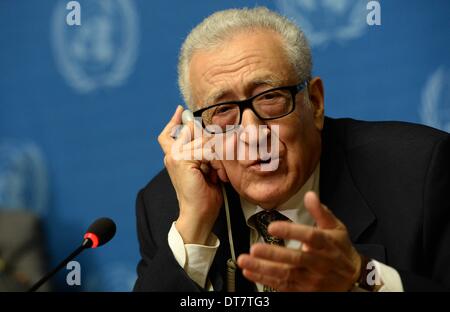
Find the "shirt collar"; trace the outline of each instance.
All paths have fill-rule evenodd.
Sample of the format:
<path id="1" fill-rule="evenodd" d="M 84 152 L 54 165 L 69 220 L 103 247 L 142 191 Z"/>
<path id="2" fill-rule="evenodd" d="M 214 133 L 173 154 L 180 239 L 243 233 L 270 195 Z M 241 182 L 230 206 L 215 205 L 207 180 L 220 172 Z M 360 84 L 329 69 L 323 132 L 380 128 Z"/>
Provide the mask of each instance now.
<path id="1" fill-rule="evenodd" d="M 295 223 L 306 224 L 313 225 L 314 220 L 304 206 L 304 202 L 303 198 L 307 191 L 315 191 L 319 196 L 320 163 L 319 163 L 309 178 L 296 194 L 295 194 L 285 202 L 275 209 Z M 252 226 L 249 223 L 249 219 L 254 215 L 264 210 L 258 205 L 253 204 L 241 197 L 240 198 L 241 206 L 248 226 Z"/>

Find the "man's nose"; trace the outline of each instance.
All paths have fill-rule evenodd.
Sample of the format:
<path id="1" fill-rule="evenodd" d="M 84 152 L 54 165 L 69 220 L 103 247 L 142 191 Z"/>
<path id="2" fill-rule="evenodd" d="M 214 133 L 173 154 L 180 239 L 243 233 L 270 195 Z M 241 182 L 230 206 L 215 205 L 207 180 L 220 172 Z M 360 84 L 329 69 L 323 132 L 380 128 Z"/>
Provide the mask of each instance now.
<path id="1" fill-rule="evenodd" d="M 242 128 L 243 128 L 239 139 L 249 145 L 253 145 L 258 146 L 261 140 L 266 140 L 268 135 L 270 131 L 268 127 L 259 127 L 265 125 L 264 121 L 258 118 L 254 112 L 250 109 L 245 109 L 243 112 L 241 124 Z"/>
<path id="2" fill-rule="evenodd" d="M 249 108 L 245 108 L 242 114 L 241 126 L 246 127 L 250 125 L 253 125 L 257 127 L 260 125 L 264 124 L 264 122 L 258 118 L 258 116 Z"/>

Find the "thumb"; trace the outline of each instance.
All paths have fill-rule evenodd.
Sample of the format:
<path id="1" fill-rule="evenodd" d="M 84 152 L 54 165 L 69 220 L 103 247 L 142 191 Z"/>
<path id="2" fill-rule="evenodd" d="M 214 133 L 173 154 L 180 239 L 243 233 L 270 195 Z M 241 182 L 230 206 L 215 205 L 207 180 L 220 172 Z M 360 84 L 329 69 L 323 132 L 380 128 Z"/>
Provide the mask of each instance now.
<path id="1" fill-rule="evenodd" d="M 304 203 L 306 208 L 310 213 L 316 222 L 319 228 L 327 229 L 331 229 L 336 228 L 339 223 L 338 219 L 333 215 L 329 209 L 322 205 L 316 193 L 311 191 L 310 191 L 305 194 L 304 199 Z"/>

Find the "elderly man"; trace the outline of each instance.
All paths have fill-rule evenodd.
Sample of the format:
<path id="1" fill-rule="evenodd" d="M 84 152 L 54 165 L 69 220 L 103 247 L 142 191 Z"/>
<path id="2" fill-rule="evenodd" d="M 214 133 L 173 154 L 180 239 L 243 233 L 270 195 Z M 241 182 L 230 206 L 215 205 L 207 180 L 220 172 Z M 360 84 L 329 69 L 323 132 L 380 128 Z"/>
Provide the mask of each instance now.
<path id="1" fill-rule="evenodd" d="M 166 169 L 159 174 L 139 193 L 137 201 L 137 221 L 142 259 L 138 266 L 137 291 L 193 291 L 197 290 L 236 291 L 389 291 L 446 289 L 450 284 L 450 203 L 445 199 L 450 187 L 450 141 L 448 133 L 417 125 L 394 122 L 365 122 L 348 119 L 324 118 L 324 88 L 320 77 L 311 77 L 312 61 L 310 49 L 301 30 L 289 20 L 265 8 L 220 11 L 207 18 L 190 33 L 182 46 L 179 64 L 179 85 L 186 102 L 204 127 L 217 126 L 225 132 L 225 146 L 244 146 L 249 151 L 252 142 L 245 130 L 238 132 L 237 127 L 266 126 L 256 139 L 278 140 L 276 154 L 270 149 L 268 159 L 243 157 L 207 159 L 178 159 L 173 155 L 174 145 L 189 153 L 204 152 L 208 137 L 193 138 L 192 131 L 200 123 L 189 122 L 177 139 L 173 137 L 174 128 L 181 124 L 183 110 L 180 106 L 158 138 L 165 155 L 164 162 Z M 276 161 L 273 170 L 263 170 L 263 166 Z"/>

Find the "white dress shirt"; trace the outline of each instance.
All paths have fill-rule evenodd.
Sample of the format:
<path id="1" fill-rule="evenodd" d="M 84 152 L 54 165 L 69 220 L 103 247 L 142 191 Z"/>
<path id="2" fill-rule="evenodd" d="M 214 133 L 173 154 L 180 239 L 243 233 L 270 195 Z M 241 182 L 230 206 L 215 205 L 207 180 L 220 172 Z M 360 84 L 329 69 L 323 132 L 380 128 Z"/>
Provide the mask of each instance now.
<path id="1" fill-rule="evenodd" d="M 181 236 L 176 229 L 174 221 L 168 234 L 168 242 L 176 260 L 192 280 L 202 287 L 209 290 L 213 290 L 212 285 L 207 279 L 207 276 L 220 242 L 216 235 L 211 233 L 207 241 L 206 245 L 188 244 L 184 244 Z M 320 163 L 313 173 L 299 191 L 287 201 L 278 207 L 277 211 L 284 215 L 294 223 L 309 225 L 313 226 L 315 222 L 305 207 L 303 199 L 306 192 L 311 190 L 319 194 Z M 393 268 L 374 260 L 375 274 L 381 279 L 383 286 L 377 291 L 403 291 L 401 279 L 397 271 Z M 247 223 L 250 229 L 250 245 L 259 242 L 264 242 L 263 238 L 258 232 L 254 226 L 251 217 L 264 209 L 249 202 L 240 197 L 241 206 Z M 286 248 L 299 249 L 302 243 L 295 240 L 285 240 Z M 256 283 L 258 291 L 263 291 L 263 285 Z M 363 291 L 362 289 L 355 287 L 351 291 Z"/>

